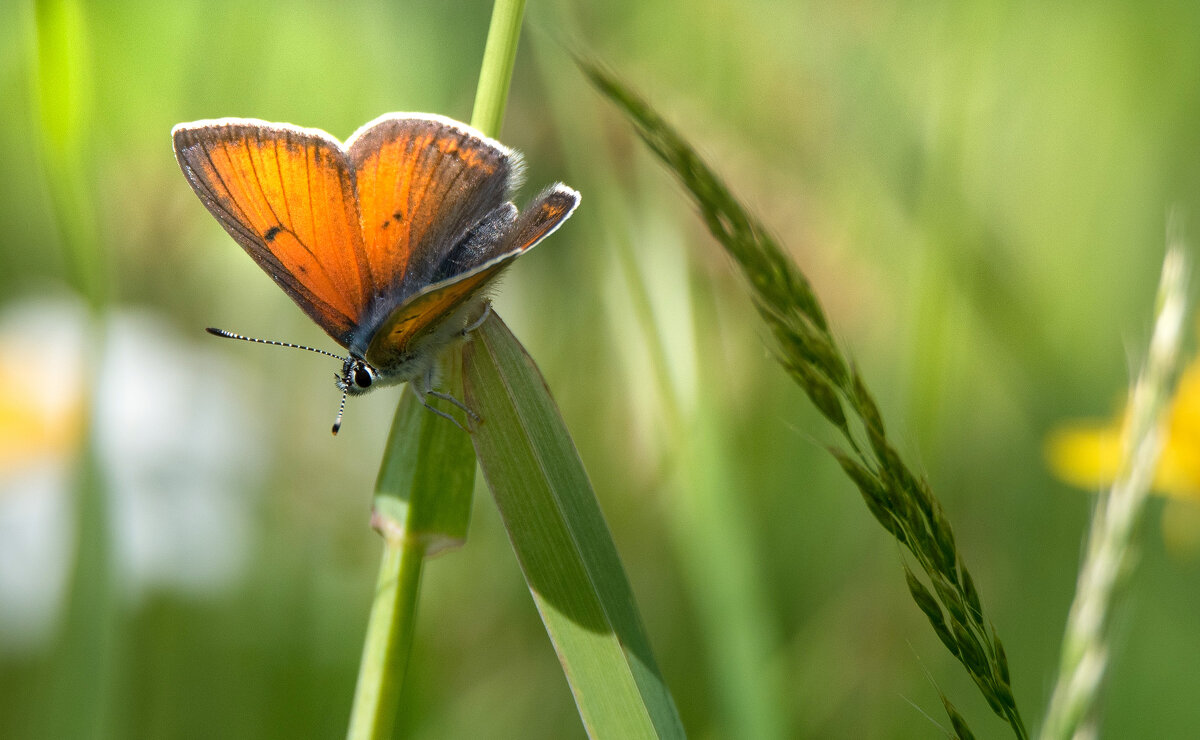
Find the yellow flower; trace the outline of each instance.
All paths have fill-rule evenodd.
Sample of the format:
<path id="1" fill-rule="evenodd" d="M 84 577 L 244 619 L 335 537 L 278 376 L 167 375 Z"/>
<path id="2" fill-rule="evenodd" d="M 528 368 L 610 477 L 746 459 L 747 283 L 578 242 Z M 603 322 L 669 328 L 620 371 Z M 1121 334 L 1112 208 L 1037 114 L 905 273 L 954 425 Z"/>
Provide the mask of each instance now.
<path id="1" fill-rule="evenodd" d="M 1177 552 L 1200 553 L 1200 358 L 1195 358 L 1181 374 L 1175 394 L 1164 413 L 1165 438 L 1155 473 L 1153 489 L 1171 499 L 1162 515 L 1163 536 L 1169 548 Z M 1045 445 L 1046 456 L 1055 475 L 1073 485 L 1094 491 L 1109 487 L 1118 475 L 1123 454 L 1124 434 L 1127 423 L 1127 411 L 1106 422 L 1073 422 L 1065 424 L 1050 434 Z"/>
<path id="2" fill-rule="evenodd" d="M 37 372 L 32 358 L 40 358 L 39 347 L 6 338 L 0 339 L 0 474 L 49 458 L 64 457 L 74 453 L 82 436 L 83 402 L 80 385 L 47 388 L 30 382 L 31 372 Z"/>
<path id="3" fill-rule="evenodd" d="M 1155 475 L 1154 489 L 1170 497 L 1200 502 L 1200 360 L 1194 360 L 1181 375 L 1175 394 L 1164 414 L 1166 436 Z M 1101 423 L 1076 422 L 1062 426 L 1047 439 L 1046 452 L 1052 469 L 1060 478 L 1079 487 L 1097 489 L 1111 485 L 1119 471 L 1127 413 L 1123 412 L 1117 418 Z"/>

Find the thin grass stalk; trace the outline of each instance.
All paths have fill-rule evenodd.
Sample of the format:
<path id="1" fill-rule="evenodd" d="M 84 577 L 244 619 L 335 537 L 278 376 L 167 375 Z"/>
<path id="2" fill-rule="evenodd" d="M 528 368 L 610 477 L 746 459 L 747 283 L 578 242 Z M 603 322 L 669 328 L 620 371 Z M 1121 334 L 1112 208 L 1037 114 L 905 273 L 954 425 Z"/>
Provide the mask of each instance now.
<path id="1" fill-rule="evenodd" d="M 519 40 L 525 4 L 525 0 L 495 0 L 490 24 L 471 121 L 471 125 L 490 137 L 497 138 L 500 133 Z"/>
<path id="2" fill-rule="evenodd" d="M 391 737 L 401 686 L 413 640 L 416 615 L 416 601 L 425 553 L 425 544 L 419 539 L 401 539 L 384 536 L 385 544 L 361 660 L 348 737 L 358 740 L 382 740 Z"/>
<path id="3" fill-rule="evenodd" d="M 416 494 L 397 507 L 390 496 L 379 491 L 373 525 L 384 536 L 384 550 L 365 640 L 348 732 L 352 740 L 390 737 L 412 642 L 423 560 L 428 554 L 465 534 L 475 465 L 470 444 L 458 430 L 445 430 L 446 421 L 426 412 L 420 417 L 421 435 L 405 433 L 412 428 L 413 411 L 421 412 L 414 395 L 406 388 L 398 409 L 381 471 L 379 488 L 387 487 L 388 469 L 395 466 L 415 475 L 418 484 L 431 480 L 428 474 L 421 478 L 421 463 L 444 461 L 451 477 L 469 465 L 469 475 L 458 474 L 453 486 L 467 494 L 449 497 Z M 503 117 L 521 26 L 524 0 L 496 0 L 482 63 L 471 124 L 488 136 L 497 137 Z M 453 381 L 446 390 L 461 399 L 461 348 L 454 348 L 441 359 Z M 430 521 L 438 524 L 433 532 L 417 530 Z"/>
<path id="4" fill-rule="evenodd" d="M 1121 587 L 1133 570 L 1139 527 L 1163 442 L 1163 412 L 1172 395 L 1187 308 L 1188 263 L 1181 244 L 1171 243 L 1165 256 L 1158 296 L 1157 314 L 1147 360 L 1133 387 L 1123 446 L 1122 472 L 1107 493 L 1102 494 L 1093 513 L 1084 560 L 1080 568 L 1075 596 L 1070 608 L 1062 646 L 1059 672 L 1040 736 L 1044 740 L 1055 740 L 1095 736 L 1095 712 L 1111 652 L 1111 614 Z"/>

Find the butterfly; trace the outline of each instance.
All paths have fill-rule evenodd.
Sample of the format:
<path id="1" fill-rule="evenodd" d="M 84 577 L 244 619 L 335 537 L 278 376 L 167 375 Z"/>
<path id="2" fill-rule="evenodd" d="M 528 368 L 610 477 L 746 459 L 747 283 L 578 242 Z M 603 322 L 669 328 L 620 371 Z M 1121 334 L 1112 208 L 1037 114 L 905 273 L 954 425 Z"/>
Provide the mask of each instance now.
<path id="1" fill-rule="evenodd" d="M 377 387 L 408 382 L 427 409 L 451 418 L 428 404 L 427 395 L 448 399 L 471 413 L 457 400 L 433 390 L 436 359 L 445 348 L 483 322 L 489 309 L 487 290 L 515 259 L 557 229 L 580 203 L 580 193 L 560 183 L 548 187 L 521 212 L 509 199 L 523 172 L 519 154 L 465 124 L 438 115 L 388 113 L 364 125 L 343 144 L 324 131 L 251 119 L 229 118 L 179 124 L 171 131 L 177 161 L 197 196 L 231 236 L 295 303 L 348 353 L 342 355 L 300 345 L 256 339 L 212 328 L 210 334 L 312 350 L 343 360 L 336 382 L 343 395 L 333 433 L 340 427 L 346 399 Z"/>

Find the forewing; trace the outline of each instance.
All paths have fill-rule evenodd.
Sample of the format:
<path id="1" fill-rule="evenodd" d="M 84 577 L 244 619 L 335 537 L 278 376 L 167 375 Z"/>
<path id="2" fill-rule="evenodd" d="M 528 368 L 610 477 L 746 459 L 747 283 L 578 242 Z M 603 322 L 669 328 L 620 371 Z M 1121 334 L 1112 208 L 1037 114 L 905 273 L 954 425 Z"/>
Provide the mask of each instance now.
<path id="1" fill-rule="evenodd" d="M 465 271 L 424 289 L 393 311 L 372 337 L 365 358 L 377 368 L 387 368 L 411 352 L 426 334 L 433 332 L 459 308 L 478 295 L 514 260 L 530 249 L 560 226 L 579 203 L 579 193 L 559 183 L 543 193 L 517 219 L 504 239 L 498 240 L 490 255 L 485 249 L 478 252 L 478 264 L 468 266 Z"/>
<path id="2" fill-rule="evenodd" d="M 518 167 L 515 153 L 465 125 L 441 117 L 388 114 L 362 127 L 345 145 L 355 173 L 366 253 L 376 277 L 379 296 L 409 294 L 429 282 L 451 248 L 477 223 L 505 201 Z"/>
<path id="3" fill-rule="evenodd" d="M 231 235 L 276 282 L 316 323 L 345 347 L 362 316 L 374 284 L 363 243 L 355 198 L 353 173 L 338 141 L 321 131 L 246 119 L 224 119 L 177 125 L 173 131 L 175 153 L 184 174 L 203 203 Z"/>

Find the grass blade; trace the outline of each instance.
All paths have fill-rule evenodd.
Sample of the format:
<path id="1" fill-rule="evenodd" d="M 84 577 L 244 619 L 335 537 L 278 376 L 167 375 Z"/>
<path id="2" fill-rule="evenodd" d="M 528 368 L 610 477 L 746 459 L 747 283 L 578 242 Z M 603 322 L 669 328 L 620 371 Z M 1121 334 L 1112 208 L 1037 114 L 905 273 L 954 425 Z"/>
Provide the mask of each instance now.
<path id="1" fill-rule="evenodd" d="M 672 699 L 654 661 L 620 560 L 584 469 L 556 407 L 536 366 L 494 312 L 464 349 L 464 381 L 467 404 L 482 417 L 471 433 L 480 465 L 489 484 L 535 602 L 567 676 L 585 727 L 591 737 L 683 737 L 684 733 Z"/>

